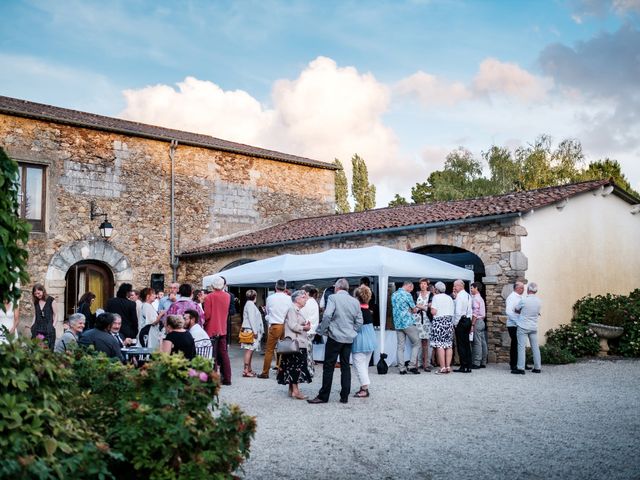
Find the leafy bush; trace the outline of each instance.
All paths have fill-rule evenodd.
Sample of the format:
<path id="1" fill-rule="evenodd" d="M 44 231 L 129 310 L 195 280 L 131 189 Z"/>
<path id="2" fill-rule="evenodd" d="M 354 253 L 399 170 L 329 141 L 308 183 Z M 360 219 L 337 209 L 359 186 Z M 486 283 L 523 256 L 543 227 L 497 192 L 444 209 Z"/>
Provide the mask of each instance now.
<path id="1" fill-rule="evenodd" d="M 0 347 L 0 448 L 2 455 L 0 466 L 0 478 L 24 479 L 87 478 L 110 477 L 108 467 L 110 461 L 122 459 L 121 455 L 114 453 L 98 434 L 92 431 L 87 422 L 75 416 L 73 410 L 69 409 L 68 401 L 78 393 L 73 377 L 74 372 L 61 363 L 58 356 L 34 341 L 21 344 L 15 341 Z"/>
<path id="2" fill-rule="evenodd" d="M 624 326 L 624 332 L 618 343 L 617 347 L 622 355 L 632 357 L 640 357 L 640 289 L 637 289 L 630 293 L 621 309 L 625 320 Z"/>
<path id="3" fill-rule="evenodd" d="M 69 354 L 57 355 L 30 342 L 22 346 L 14 343 L 7 347 L 0 346 L 0 384 L 23 383 L 19 380 L 38 371 L 48 381 L 49 389 L 43 392 L 41 382 L 28 384 L 12 398 L 0 397 L 2 412 L 0 427 L 1 443 L 6 441 L 5 432 L 17 422 L 24 426 L 33 420 L 23 412 L 33 404 L 33 398 L 55 398 L 57 402 L 50 422 L 57 421 L 63 426 L 53 425 L 43 434 L 26 428 L 14 433 L 9 442 L 11 449 L 4 448 L 3 460 L 12 460 L 0 468 L 0 477 L 27 478 L 133 478 L 170 479 L 229 478 L 248 456 L 251 439 L 255 432 L 255 419 L 246 415 L 236 406 L 218 406 L 219 377 L 207 360 L 198 357 L 190 363 L 181 356 L 160 354 L 139 369 L 113 362 L 102 355 L 78 350 Z M 30 454 L 24 445 L 43 443 L 45 437 L 50 437 L 54 445 L 65 445 L 64 454 L 28 471 L 20 459 Z M 33 449 L 33 462 L 48 458 L 47 449 L 52 447 L 46 443 Z M 76 442 L 70 442 L 64 434 L 71 426 Z M 10 371 L 6 366 L 14 356 L 20 359 Z"/>
<path id="4" fill-rule="evenodd" d="M 541 359 L 542 364 L 561 364 L 576 363 L 576 357 L 568 351 L 554 344 L 548 344 L 540 347 Z M 530 349 L 527 350 L 527 362 L 530 366 L 533 362 L 532 354 Z"/>
<path id="5" fill-rule="evenodd" d="M 18 196 L 20 187 L 19 176 L 19 168 L 16 162 L 9 158 L 0 146 L 0 232 L 3 232 L 0 236 L 0 308 L 4 311 L 4 300 L 16 303 L 21 297 L 20 283 L 24 284 L 28 283 L 29 277 L 27 271 L 27 265 L 28 253 L 25 247 L 29 239 L 30 224 L 19 218 L 18 212 L 19 204 Z"/>
<path id="6" fill-rule="evenodd" d="M 600 350 L 598 336 L 592 329 L 584 325 L 574 323 L 566 325 L 561 325 L 559 328 L 551 330 L 546 333 L 547 341 L 548 345 L 553 345 L 568 352 L 576 357 L 591 356 L 596 354 Z"/>
<path id="7" fill-rule="evenodd" d="M 640 357 L 640 289 L 636 289 L 627 296 L 607 294 L 593 297 L 587 296 L 576 302 L 574 306 L 574 324 L 602 323 L 607 325 L 624 327 L 624 334 L 618 339 L 610 340 L 609 345 L 612 353 L 633 357 Z"/>
<path id="8" fill-rule="evenodd" d="M 599 323 L 607 325 L 612 325 L 604 322 L 613 317 L 611 313 L 618 311 L 624 302 L 624 297 L 607 293 L 606 295 L 598 295 L 594 297 L 588 295 L 577 301 L 573 306 L 574 314 L 572 321 L 581 324 L 586 325 L 589 323 Z M 616 319 L 618 314 L 613 314 Z"/>

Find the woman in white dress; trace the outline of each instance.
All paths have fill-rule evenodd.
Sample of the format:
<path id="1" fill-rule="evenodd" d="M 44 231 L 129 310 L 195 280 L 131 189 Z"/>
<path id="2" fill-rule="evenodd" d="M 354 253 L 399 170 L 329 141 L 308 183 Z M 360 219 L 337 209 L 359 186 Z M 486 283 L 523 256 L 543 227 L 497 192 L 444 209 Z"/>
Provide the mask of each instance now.
<path id="1" fill-rule="evenodd" d="M 9 338 L 18 336 L 19 314 L 19 307 L 14 308 L 13 303 L 6 301 L 4 303 L 4 310 L 0 308 L 0 343 L 7 343 Z"/>
<path id="2" fill-rule="evenodd" d="M 248 290 L 246 293 L 246 301 L 243 312 L 243 320 L 241 328 L 244 331 L 251 331 L 253 334 L 253 343 L 241 343 L 241 347 L 244 351 L 244 367 L 242 377 L 255 377 L 256 373 L 252 369 L 251 363 L 254 350 L 259 350 L 261 341 L 264 331 L 262 316 L 255 303 L 258 293 L 254 290 Z"/>
<path id="3" fill-rule="evenodd" d="M 152 304 L 156 297 L 155 289 L 149 288 L 144 288 L 140 293 L 141 298 L 144 302 L 142 306 L 141 313 L 144 323 L 143 329 L 144 327 L 149 326 L 147 335 L 146 347 L 156 350 L 160 348 L 162 341 L 161 322 L 157 312 Z M 144 344 L 144 338 L 142 338 L 140 343 Z"/>

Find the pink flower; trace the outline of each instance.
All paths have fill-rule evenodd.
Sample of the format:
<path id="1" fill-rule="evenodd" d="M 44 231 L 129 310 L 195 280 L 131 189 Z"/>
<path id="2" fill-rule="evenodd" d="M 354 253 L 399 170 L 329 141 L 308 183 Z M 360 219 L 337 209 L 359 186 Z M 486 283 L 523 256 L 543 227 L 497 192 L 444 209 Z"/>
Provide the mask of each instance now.
<path id="1" fill-rule="evenodd" d="M 188 371 L 188 376 L 190 377 L 194 377 L 198 376 L 198 372 L 194 369 L 193 368 L 189 368 Z"/>
<path id="2" fill-rule="evenodd" d="M 208 380 L 208 374 L 204 372 L 200 372 L 199 374 L 199 378 L 201 382 L 205 382 L 205 384 Z"/>
<path id="3" fill-rule="evenodd" d="M 45 339 L 45 336 L 41 334 L 37 334 L 36 337 L 38 340 L 42 340 Z"/>

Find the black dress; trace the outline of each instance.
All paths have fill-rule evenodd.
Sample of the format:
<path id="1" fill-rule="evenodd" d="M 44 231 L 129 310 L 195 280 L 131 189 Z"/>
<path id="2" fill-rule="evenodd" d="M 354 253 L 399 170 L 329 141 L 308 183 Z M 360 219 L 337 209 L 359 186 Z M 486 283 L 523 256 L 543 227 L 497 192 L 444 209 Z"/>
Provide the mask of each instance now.
<path id="1" fill-rule="evenodd" d="M 173 331 L 166 335 L 165 340 L 172 342 L 172 347 L 171 354 L 182 352 L 187 360 L 192 360 L 196 355 L 195 342 L 189 331 L 181 332 Z"/>
<path id="2" fill-rule="evenodd" d="M 53 309 L 52 304 L 55 298 L 48 296 L 45 302 L 44 308 L 40 308 L 40 301 L 35 301 L 35 321 L 31 328 L 32 339 L 36 338 L 39 335 L 43 336 L 45 341 L 50 349 L 54 348 L 56 337 L 56 332 L 53 323 Z"/>
<path id="3" fill-rule="evenodd" d="M 90 308 L 90 304 L 86 302 L 83 302 L 78 305 L 78 313 L 84 314 L 86 322 L 84 331 L 94 328 L 96 316 L 91 312 Z"/>

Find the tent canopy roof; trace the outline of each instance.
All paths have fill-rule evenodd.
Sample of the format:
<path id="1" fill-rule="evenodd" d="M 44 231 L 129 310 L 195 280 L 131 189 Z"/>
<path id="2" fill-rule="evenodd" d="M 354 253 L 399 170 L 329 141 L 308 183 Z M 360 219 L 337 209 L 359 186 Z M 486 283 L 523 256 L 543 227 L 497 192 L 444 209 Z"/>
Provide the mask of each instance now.
<path id="1" fill-rule="evenodd" d="M 423 255 L 380 246 L 349 249 L 331 249 L 320 253 L 299 255 L 287 254 L 249 263 L 203 278 L 203 287 L 209 286 L 216 275 L 223 275 L 229 284 L 234 286 L 272 284 L 277 280 L 298 281 L 368 276 L 395 278 L 405 280 L 416 280 L 423 277 L 441 280 L 450 280 L 461 279 L 473 282 L 474 275 L 472 271 Z"/>

